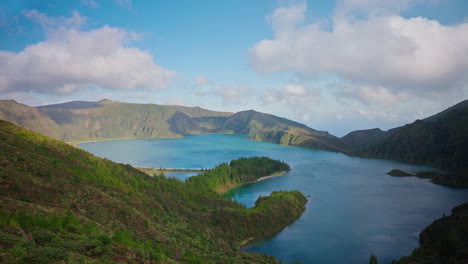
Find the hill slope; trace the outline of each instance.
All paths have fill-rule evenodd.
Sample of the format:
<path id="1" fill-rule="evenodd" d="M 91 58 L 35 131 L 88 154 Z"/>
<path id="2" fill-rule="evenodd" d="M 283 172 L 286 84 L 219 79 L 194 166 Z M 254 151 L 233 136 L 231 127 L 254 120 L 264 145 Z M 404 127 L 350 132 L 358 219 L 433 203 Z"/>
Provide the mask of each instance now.
<path id="1" fill-rule="evenodd" d="M 401 260 L 392 262 L 395 264 L 435 264 L 444 263 L 463 264 L 467 263 L 468 257 L 468 203 L 465 203 L 452 209 L 452 215 L 436 220 L 421 232 L 420 237 L 420 247 L 414 250 L 411 256 L 402 258 Z"/>
<path id="2" fill-rule="evenodd" d="M 341 140 L 325 132 L 315 130 L 297 122 L 271 115 L 252 111 L 245 111 L 234 114 L 223 112 L 217 112 L 195 107 L 172 106 L 149 104 L 135 104 L 115 102 L 107 100 L 102 100 L 98 102 L 87 102 L 77 101 L 34 108 L 18 104 L 13 101 L 0 101 L 0 116 L 7 121 L 29 128 L 60 140 L 73 142 L 98 139 L 145 138 L 173 138 L 188 135 L 212 133 L 237 134 L 248 134 L 251 139 L 268 141 L 280 144 L 334 151 L 345 151 L 345 146 Z M 33 113 L 41 119 L 34 117 L 29 114 Z"/>
<path id="3" fill-rule="evenodd" d="M 418 120 L 413 123 L 400 128 L 398 131 L 386 138 L 370 146 L 351 152 L 352 155 L 368 157 L 386 158 L 418 163 L 427 164 L 451 170 L 468 169 L 468 107 L 466 108 L 453 110 L 440 117 L 435 121 L 428 121 Z"/>
<path id="4" fill-rule="evenodd" d="M 450 170 L 468 170 L 468 101 L 464 101 L 438 114 L 422 120 L 418 120 L 413 123 L 384 132 L 377 130 L 372 130 L 352 132 L 343 138 L 343 141 L 356 149 L 347 153 L 364 157 L 396 159 L 408 162 L 426 164 Z"/>
<path id="5" fill-rule="evenodd" d="M 228 164 L 223 164 L 187 183 L 161 176 L 150 177 L 128 165 L 114 163 L 97 157 L 59 141 L 51 139 L 0 120 L 0 262 L 11 263 L 75 263 L 80 262 L 117 263 L 278 263 L 274 258 L 255 253 L 245 253 L 238 251 L 239 245 L 248 238 L 269 236 L 282 229 L 302 214 L 307 199 L 297 191 L 285 192 L 275 192 L 270 196 L 258 200 L 255 207 L 250 209 L 217 195 L 213 188 L 221 181 L 237 182 L 243 179 L 250 179 L 249 171 L 258 173 L 255 167 L 257 160 L 248 159 Z M 271 170 L 288 168 L 285 164 L 259 157 L 260 162 Z M 238 167 L 248 174 L 239 174 Z"/>

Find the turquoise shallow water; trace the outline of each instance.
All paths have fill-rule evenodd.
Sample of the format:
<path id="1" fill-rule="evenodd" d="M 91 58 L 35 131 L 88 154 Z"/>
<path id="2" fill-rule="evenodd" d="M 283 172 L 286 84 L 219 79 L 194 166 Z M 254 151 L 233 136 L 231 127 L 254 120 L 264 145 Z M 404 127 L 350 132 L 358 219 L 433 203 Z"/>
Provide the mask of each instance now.
<path id="1" fill-rule="evenodd" d="M 114 161 L 145 167 L 184 168 L 210 168 L 220 163 L 241 157 L 256 156 L 267 156 L 285 161 L 291 165 L 292 171 L 284 176 L 242 186 L 229 193 L 234 199 L 251 207 L 259 195 L 265 196 L 276 190 L 299 190 L 309 197 L 307 209 L 302 217 L 274 237 L 249 244 L 242 250 L 266 253 L 288 262 L 298 260 L 305 263 L 328 264 L 348 263 L 353 264 L 367 263 L 371 253 L 379 257 L 379 263 L 388 263 L 410 253 L 418 244 L 418 233 L 435 219 L 450 213 L 451 208 L 468 200 L 468 190 L 450 188 L 433 184 L 425 180 L 412 177 L 397 178 L 384 174 L 394 168 L 412 172 L 431 168 L 387 160 L 367 159 L 351 157 L 338 153 L 275 145 L 271 143 L 247 140 L 241 135 L 199 135 L 176 139 L 149 139 L 123 140 L 82 143 L 80 147 L 99 156 L 108 158 Z M 170 176 L 184 179 L 191 175 L 175 174 Z"/>

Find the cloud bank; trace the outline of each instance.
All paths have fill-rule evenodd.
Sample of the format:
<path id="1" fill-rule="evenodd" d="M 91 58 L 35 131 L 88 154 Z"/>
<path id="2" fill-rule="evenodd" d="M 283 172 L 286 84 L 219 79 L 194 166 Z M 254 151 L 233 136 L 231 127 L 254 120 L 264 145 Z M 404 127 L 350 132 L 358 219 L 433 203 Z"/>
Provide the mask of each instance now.
<path id="1" fill-rule="evenodd" d="M 295 71 L 311 78 L 326 74 L 336 75 L 345 89 L 340 89 L 339 94 L 353 97 L 363 102 L 390 105 L 398 101 L 420 96 L 427 96 L 433 98 L 439 96 L 456 96 L 462 94 L 468 83 L 468 22 L 455 25 L 443 25 L 436 21 L 421 17 L 405 18 L 394 14 L 421 0 L 380 1 L 366 0 L 343 0 L 337 9 L 332 24 L 332 29 L 325 29 L 320 23 L 306 23 L 305 14 L 308 5 L 304 1 L 280 7 L 267 17 L 274 33 L 274 38 L 262 40 L 249 49 L 250 64 L 258 72 L 269 73 Z"/>
<path id="2" fill-rule="evenodd" d="M 155 63 L 150 53 L 124 45 L 134 39 L 136 35 L 123 29 L 106 26 L 88 31 L 83 31 L 73 28 L 83 24 L 86 20 L 75 11 L 72 17 L 55 19 L 50 18 L 34 10 L 24 12 L 25 16 L 37 21 L 43 25 L 56 25 L 59 21 L 61 25 L 69 25 L 49 32 L 46 40 L 30 46 L 19 52 L 0 51 L 0 92 L 24 91 L 33 91 L 43 93 L 69 93 L 81 88 L 97 86 L 104 88 L 121 90 L 137 88 L 152 90 L 168 87 L 171 83 L 176 73 L 162 67 Z"/>

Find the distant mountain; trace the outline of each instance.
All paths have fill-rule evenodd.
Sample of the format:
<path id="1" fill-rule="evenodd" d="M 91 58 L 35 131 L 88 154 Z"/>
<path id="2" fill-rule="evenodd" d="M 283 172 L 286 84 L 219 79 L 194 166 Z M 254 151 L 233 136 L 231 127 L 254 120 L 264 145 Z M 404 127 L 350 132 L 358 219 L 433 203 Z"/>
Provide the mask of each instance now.
<path id="1" fill-rule="evenodd" d="M 64 129 L 59 125 L 45 113 L 40 109 L 33 108 L 23 104 L 18 103 L 13 100 L 0 100 L 0 119 L 8 121 L 20 126 L 28 128 L 35 131 L 39 131 L 51 137 L 60 139 Z"/>
<path id="2" fill-rule="evenodd" d="M 237 113 L 227 118 L 220 131 L 222 133 L 248 134 L 252 139 L 267 141 L 279 144 L 295 146 L 307 148 L 328 150 L 329 151 L 345 151 L 345 146 L 340 139 L 326 132 L 315 130 L 304 125 L 287 119 L 268 114 L 261 113 L 251 110 Z"/>
<path id="3" fill-rule="evenodd" d="M 54 108 L 73 109 L 83 109 L 101 107 L 103 102 L 104 104 L 106 100 L 103 100 L 99 102 L 78 101 L 73 101 L 64 103 L 39 106 L 36 108 Z"/>
<path id="4" fill-rule="evenodd" d="M 357 149 L 365 147 L 373 144 L 381 140 L 387 136 L 387 132 L 385 132 L 378 128 L 373 129 L 359 130 L 351 132 L 341 138 L 342 141 L 349 147 L 353 149 Z"/>
<path id="5" fill-rule="evenodd" d="M 59 104 L 42 106 L 34 108 L 19 104 L 13 101 L 0 101 L 0 118 L 5 120 L 34 130 L 57 139 L 72 142 L 100 139 L 149 138 L 174 138 L 188 135 L 212 133 L 229 134 L 247 134 L 251 139 L 267 141 L 279 144 L 334 151 L 345 151 L 346 147 L 339 138 L 322 131 L 318 131 L 296 122 L 283 118 L 250 110 L 237 113 L 220 112 L 212 111 L 198 107 L 191 107 L 149 104 L 137 104 L 116 102 L 108 100 L 102 100 L 98 102 L 75 101 Z"/>
<path id="6" fill-rule="evenodd" d="M 468 101 L 464 101 L 438 114 L 422 120 L 418 120 L 411 124 L 392 130 L 389 135 L 388 132 L 377 132 L 373 135 L 378 139 L 371 140 L 373 143 L 349 152 L 349 154 L 358 156 L 378 158 L 384 158 L 400 160 L 408 162 L 421 163 L 452 170 L 468 169 Z M 346 135 L 348 143 L 352 135 L 360 134 L 356 132 Z M 356 144 L 353 145 L 358 146 L 363 143 Z"/>
<path id="7" fill-rule="evenodd" d="M 306 199 L 299 191 L 279 191 L 258 199 L 253 208 L 248 209 L 243 205 L 221 196 L 215 192 L 219 187 L 227 184 L 236 185 L 268 175 L 269 171 L 287 170 L 289 166 L 281 162 L 263 158 L 241 159 L 220 165 L 185 182 L 162 176 L 149 176 L 128 165 L 115 163 L 98 157 L 60 141 L 51 139 L 37 133 L 0 120 L 0 263 L 212 263 L 259 263 L 280 264 L 275 258 L 264 254 L 240 252 L 239 247 L 250 240 L 272 236 L 301 216 L 305 209 Z"/>
<path id="8" fill-rule="evenodd" d="M 435 122 L 442 118 L 447 114 L 453 111 L 454 110 L 464 109 L 468 108 L 468 100 L 465 100 L 452 106 L 441 112 L 427 118 L 423 119 L 423 121 Z"/>

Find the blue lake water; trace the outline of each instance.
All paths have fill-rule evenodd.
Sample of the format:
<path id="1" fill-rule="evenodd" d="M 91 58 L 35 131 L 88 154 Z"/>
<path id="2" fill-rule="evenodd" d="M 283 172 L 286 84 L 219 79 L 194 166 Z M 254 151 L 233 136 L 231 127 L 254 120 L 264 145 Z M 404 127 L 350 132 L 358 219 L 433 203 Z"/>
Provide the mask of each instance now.
<path id="1" fill-rule="evenodd" d="M 265 196 L 276 190 L 299 190 L 309 198 L 307 209 L 301 218 L 273 237 L 247 245 L 243 250 L 265 253 L 272 255 L 283 261 L 292 262 L 297 260 L 309 264 L 368 263 L 370 254 L 376 255 L 381 263 L 388 263 L 412 252 L 418 245 L 418 235 L 422 229 L 444 214 L 449 215 L 451 208 L 468 200 L 468 190 L 451 188 L 433 184 L 424 179 L 412 177 L 392 177 L 384 174 L 392 169 L 396 168 L 410 172 L 415 172 L 431 168 L 387 160 L 366 159 L 347 156 L 343 154 L 278 145 L 265 142 L 251 141 L 240 135 L 198 135 L 175 139 L 151 139 L 121 140 L 83 143 L 78 145 L 83 149 L 102 157 L 118 162 L 144 167 L 183 168 L 212 168 L 220 163 L 241 157 L 258 156 L 266 156 L 285 161 L 291 165 L 292 171 L 284 176 L 242 186 L 230 192 L 234 199 L 249 206 L 253 205 L 258 196 Z M 187 178 L 189 174 L 172 175 L 172 177 Z"/>

